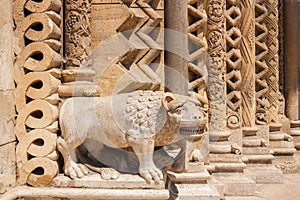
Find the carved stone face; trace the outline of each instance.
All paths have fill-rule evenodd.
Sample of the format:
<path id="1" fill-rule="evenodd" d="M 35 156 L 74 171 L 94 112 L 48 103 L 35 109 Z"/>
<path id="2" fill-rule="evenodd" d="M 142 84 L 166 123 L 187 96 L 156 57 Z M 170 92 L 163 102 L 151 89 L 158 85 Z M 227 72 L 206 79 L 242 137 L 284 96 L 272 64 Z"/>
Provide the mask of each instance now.
<path id="1" fill-rule="evenodd" d="M 204 132 L 206 128 L 207 122 L 207 118 L 205 113 L 203 109 L 201 109 L 199 102 L 195 99 L 191 97 L 187 97 L 168 93 L 163 96 L 163 105 L 167 112 L 168 117 L 169 125 L 172 129 L 177 131 L 181 136 L 194 138 L 197 137 L 201 137 Z"/>

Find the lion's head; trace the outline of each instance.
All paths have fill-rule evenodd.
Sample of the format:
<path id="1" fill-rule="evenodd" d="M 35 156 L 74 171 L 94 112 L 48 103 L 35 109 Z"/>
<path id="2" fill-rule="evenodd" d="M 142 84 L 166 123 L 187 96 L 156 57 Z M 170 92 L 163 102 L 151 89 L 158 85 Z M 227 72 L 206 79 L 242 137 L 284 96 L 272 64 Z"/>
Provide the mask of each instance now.
<path id="1" fill-rule="evenodd" d="M 169 125 L 171 127 L 172 131 L 176 131 L 180 136 L 192 138 L 197 138 L 201 137 L 206 130 L 207 126 L 207 108 L 204 107 L 201 101 L 197 98 L 195 93 L 192 93 L 188 96 L 184 96 L 172 93 L 165 93 L 162 98 L 162 104 L 167 113 L 168 117 Z"/>

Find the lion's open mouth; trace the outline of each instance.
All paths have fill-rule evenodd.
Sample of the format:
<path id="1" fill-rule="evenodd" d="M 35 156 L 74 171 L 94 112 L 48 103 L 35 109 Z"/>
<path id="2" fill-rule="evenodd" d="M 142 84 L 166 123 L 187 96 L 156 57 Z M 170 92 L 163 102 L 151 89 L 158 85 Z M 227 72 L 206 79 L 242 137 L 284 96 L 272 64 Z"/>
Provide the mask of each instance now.
<path id="1" fill-rule="evenodd" d="M 179 132 L 181 135 L 188 136 L 194 136 L 201 135 L 203 134 L 205 130 L 203 126 L 203 128 L 198 127 L 196 128 L 185 128 L 181 127 Z"/>

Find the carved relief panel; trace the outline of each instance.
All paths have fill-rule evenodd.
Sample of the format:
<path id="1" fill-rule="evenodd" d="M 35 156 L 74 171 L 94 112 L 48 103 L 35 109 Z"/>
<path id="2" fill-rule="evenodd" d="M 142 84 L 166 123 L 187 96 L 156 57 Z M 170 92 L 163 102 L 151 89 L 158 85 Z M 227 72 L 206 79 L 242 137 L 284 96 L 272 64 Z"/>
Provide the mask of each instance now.
<path id="1" fill-rule="evenodd" d="M 61 49 L 62 45 L 60 40 L 62 35 L 61 26 L 61 17 L 60 13 L 62 5 L 61 0 L 28 1 L 18 0 L 14 4 L 15 12 L 14 20 L 16 24 L 15 37 L 17 38 L 15 50 L 16 58 L 14 68 L 14 74 L 16 86 L 16 108 L 18 115 L 16 121 L 15 133 L 18 141 L 16 150 L 17 170 L 17 180 L 19 184 L 28 184 L 34 186 L 48 185 L 57 174 L 59 170 L 57 161 L 58 155 L 56 148 L 56 144 L 58 128 L 58 106 L 59 98 L 57 93 L 60 82 L 60 69 L 62 62 Z"/>

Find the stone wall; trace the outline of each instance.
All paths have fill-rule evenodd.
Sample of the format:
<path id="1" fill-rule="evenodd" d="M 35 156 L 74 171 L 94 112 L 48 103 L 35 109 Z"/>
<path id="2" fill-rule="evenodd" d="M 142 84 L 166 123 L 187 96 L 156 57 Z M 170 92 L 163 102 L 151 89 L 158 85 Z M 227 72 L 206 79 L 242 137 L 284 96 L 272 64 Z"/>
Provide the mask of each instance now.
<path id="1" fill-rule="evenodd" d="M 8 0 L 1 0 L 0 5 L 6 5 L 0 7 L 0 55 L 0 102 L 1 106 L 0 117 L 0 158 L 1 156 L 0 165 L 0 193 L 4 192 L 9 188 L 15 185 L 15 146 L 16 142 L 14 132 L 15 104 L 14 88 L 15 89 L 13 78 L 13 63 L 14 59 L 13 48 L 13 34 L 12 1 Z"/>
<path id="2" fill-rule="evenodd" d="M 283 53 L 292 50 L 283 45 L 284 41 L 294 42 L 283 37 L 285 9 L 283 1 L 271 0 L 225 0 L 189 0 L 186 4 L 186 11 L 180 10 L 176 13 L 172 13 L 173 7 L 170 3 L 167 15 L 164 9 L 167 4 L 162 0 L 85 0 L 78 1 L 46 0 L 41 1 L 31 0 L 0 0 L 1 5 L 0 26 L 0 100 L 1 105 L 0 120 L 0 194 L 17 185 L 38 187 L 53 185 L 53 178 L 57 187 L 81 187 L 86 183 L 94 187 L 93 182 L 86 180 L 77 183 L 58 173 L 63 170 L 57 149 L 57 139 L 60 134 L 60 128 L 58 123 L 60 102 L 70 97 L 110 96 L 114 93 L 130 92 L 138 89 L 163 91 L 166 78 L 171 75 L 165 72 L 164 64 L 173 65 L 184 72 L 189 82 L 188 88 L 210 104 L 209 135 L 205 140 L 209 146 L 210 154 L 201 168 L 206 174 L 169 174 L 178 188 L 189 193 L 189 188 L 182 183 L 190 184 L 197 175 L 199 183 L 207 184 L 210 177 L 206 169 L 212 174 L 224 173 L 215 177 L 224 183 L 213 183 L 218 187 L 225 186 L 225 194 L 239 195 L 226 184 L 231 177 L 230 172 L 241 173 L 236 175 L 241 177 L 244 171 L 250 170 L 251 177 L 255 182 L 270 180 L 280 182 L 282 172 L 295 172 L 294 167 L 294 153 L 300 149 L 300 123 L 297 102 L 288 103 L 287 110 L 293 113 L 293 118 L 286 114 L 285 99 L 290 100 L 288 95 L 279 93 L 294 84 L 288 78 L 297 68 L 289 68 Z M 177 56 L 170 58 L 164 48 L 163 28 L 171 21 L 177 26 L 177 21 L 165 17 L 180 13 L 186 17 L 176 18 L 186 26 L 180 27 L 190 40 L 188 44 L 184 43 L 179 47 L 189 49 L 188 60 L 180 59 L 181 65 L 176 61 Z M 77 189 L 75 197 L 88 196 L 97 190 L 88 190 L 82 196 Z M 261 174 L 265 175 L 266 170 L 270 176 L 275 175 L 279 178 L 260 178 Z M 161 186 L 161 198 L 167 198 L 166 188 Z M 178 84 L 177 79 L 171 76 L 172 82 Z M 50 195 L 60 190 L 54 187 Z M 150 199 L 153 191 L 150 186 L 149 194 Z M 145 182 L 139 178 L 137 185 Z M 87 62 L 91 55 L 93 63 Z M 224 192 L 219 190 L 216 198 Z M 119 183 L 126 185 L 126 179 Z M 158 31 L 153 35 L 154 26 Z M 36 189 L 41 196 L 43 191 Z M 101 183 L 95 187 L 103 187 Z M 111 196 L 115 192 L 111 189 Z"/>

